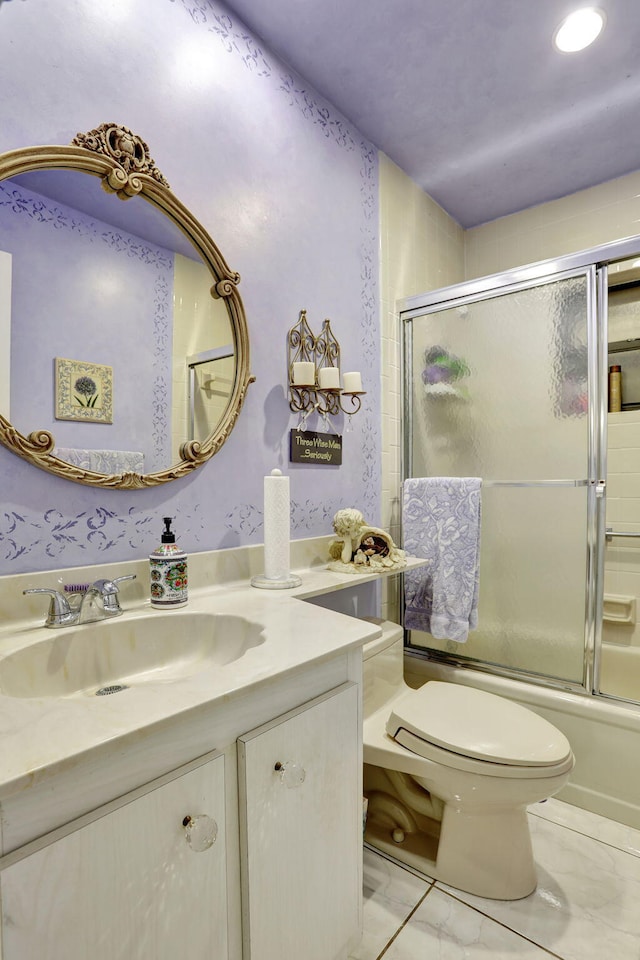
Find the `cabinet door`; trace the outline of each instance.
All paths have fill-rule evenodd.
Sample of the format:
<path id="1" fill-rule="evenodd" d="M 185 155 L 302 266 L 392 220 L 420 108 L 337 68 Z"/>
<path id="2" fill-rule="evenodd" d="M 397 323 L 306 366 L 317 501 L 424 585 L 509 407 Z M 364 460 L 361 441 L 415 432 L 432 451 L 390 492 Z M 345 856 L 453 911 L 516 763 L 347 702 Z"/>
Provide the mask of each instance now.
<path id="1" fill-rule="evenodd" d="M 240 822 L 241 826 L 244 960 L 332 960 L 346 955 L 348 945 L 359 937 L 360 922 L 362 833 L 358 696 L 357 684 L 346 685 L 239 739 Z"/>
<path id="2" fill-rule="evenodd" d="M 6 867 L 0 875 L 3 921 L 3 960 L 174 960 L 224 960 L 227 956 L 226 874 L 224 820 L 224 756 L 219 756 L 187 772 L 146 792 L 135 791 L 134 799 Z M 210 821 L 194 819 L 203 813 L 217 822 L 217 838 L 209 848 L 196 852 L 212 838 L 201 836 L 200 828 L 212 827 Z M 183 821 L 189 815 L 195 823 L 189 842 Z"/>

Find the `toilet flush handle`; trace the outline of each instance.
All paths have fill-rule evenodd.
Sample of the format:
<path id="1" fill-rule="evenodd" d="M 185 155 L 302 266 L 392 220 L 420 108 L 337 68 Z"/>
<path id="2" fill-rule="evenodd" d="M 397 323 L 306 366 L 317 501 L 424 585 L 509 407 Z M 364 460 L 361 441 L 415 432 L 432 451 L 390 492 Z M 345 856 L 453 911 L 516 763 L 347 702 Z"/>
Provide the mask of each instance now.
<path id="1" fill-rule="evenodd" d="M 294 761 L 288 761 L 282 762 L 278 761 L 274 766 L 274 770 L 279 773 L 280 782 L 285 785 L 288 789 L 293 789 L 301 785 L 304 781 L 306 777 L 306 773 L 302 765 Z"/>

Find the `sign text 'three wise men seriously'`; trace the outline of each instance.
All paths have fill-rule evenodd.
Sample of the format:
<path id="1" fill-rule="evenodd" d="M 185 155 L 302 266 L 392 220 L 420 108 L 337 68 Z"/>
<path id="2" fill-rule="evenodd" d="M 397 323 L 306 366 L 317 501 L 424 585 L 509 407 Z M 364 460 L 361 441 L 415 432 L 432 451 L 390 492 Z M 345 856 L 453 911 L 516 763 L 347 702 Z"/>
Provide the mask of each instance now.
<path id="1" fill-rule="evenodd" d="M 290 463 L 312 463 L 320 465 L 342 465 L 342 437 L 338 435 L 306 431 L 291 430 Z"/>

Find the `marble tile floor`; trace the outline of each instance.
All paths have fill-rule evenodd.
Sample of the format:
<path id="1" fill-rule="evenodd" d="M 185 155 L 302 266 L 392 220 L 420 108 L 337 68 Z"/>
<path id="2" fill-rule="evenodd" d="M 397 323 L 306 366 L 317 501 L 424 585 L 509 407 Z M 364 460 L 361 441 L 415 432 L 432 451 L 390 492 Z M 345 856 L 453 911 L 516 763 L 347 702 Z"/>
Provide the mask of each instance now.
<path id="1" fill-rule="evenodd" d="M 636 830 L 554 799 L 530 807 L 530 820 L 539 886 L 529 897 L 516 901 L 494 901 L 467 894 L 406 868 L 365 846 L 364 855 L 364 934 L 358 949 L 350 955 L 353 960 L 549 960 L 640 960 L 640 830 Z"/>

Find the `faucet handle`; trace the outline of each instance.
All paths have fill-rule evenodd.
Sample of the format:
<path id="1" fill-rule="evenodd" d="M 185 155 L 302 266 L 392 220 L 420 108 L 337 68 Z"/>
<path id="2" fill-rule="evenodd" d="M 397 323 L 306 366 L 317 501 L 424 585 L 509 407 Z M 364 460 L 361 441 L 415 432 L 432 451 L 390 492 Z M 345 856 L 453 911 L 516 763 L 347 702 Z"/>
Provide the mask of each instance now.
<path id="1" fill-rule="evenodd" d="M 55 589 L 49 588 L 30 588 L 23 590 L 23 595 L 40 593 L 50 595 L 51 597 L 48 614 L 44 625 L 48 627 L 54 627 L 63 626 L 73 621 L 75 617 L 65 596 Z"/>
<path id="2" fill-rule="evenodd" d="M 115 615 L 122 612 L 118 598 L 119 589 L 118 584 L 123 581 L 136 579 L 136 574 L 109 579 L 101 579 L 94 582 L 93 588 L 100 593 L 103 603 L 104 609 L 107 614 Z"/>

